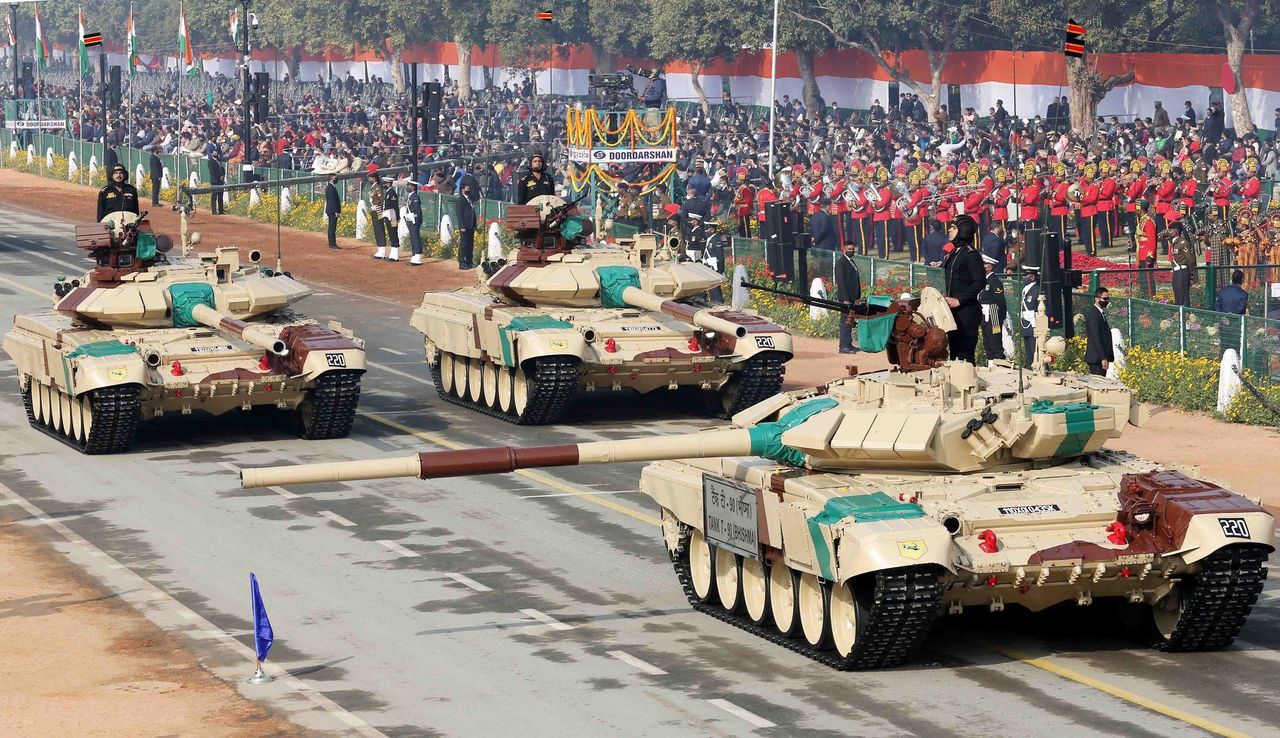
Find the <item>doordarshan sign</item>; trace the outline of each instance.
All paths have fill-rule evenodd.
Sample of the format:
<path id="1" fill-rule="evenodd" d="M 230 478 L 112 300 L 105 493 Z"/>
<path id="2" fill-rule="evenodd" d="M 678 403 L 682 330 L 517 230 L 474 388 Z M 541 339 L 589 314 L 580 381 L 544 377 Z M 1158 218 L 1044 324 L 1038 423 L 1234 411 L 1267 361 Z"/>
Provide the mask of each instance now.
<path id="1" fill-rule="evenodd" d="M 569 148 L 569 160 L 576 163 L 604 166 L 616 164 L 635 164 L 668 163 L 676 161 L 676 149 L 671 147 L 621 148 Z"/>

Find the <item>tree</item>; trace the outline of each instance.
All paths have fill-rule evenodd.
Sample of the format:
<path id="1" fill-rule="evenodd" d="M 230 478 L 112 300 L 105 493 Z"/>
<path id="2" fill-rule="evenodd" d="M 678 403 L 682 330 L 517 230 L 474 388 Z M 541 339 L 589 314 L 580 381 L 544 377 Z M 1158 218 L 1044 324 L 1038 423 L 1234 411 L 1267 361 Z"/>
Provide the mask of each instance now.
<path id="1" fill-rule="evenodd" d="M 570 0 L 549 0 L 536 6 L 536 10 L 553 12 L 553 20 L 546 21 L 535 18 L 535 7 L 524 0 L 492 0 L 489 4 L 489 42 L 497 44 L 503 60 L 510 64 L 534 69 L 548 67 L 548 59 L 563 54 L 570 44 L 584 42 L 588 8 L 584 4 Z"/>
<path id="2" fill-rule="evenodd" d="M 1226 43 L 1227 61 L 1232 73 L 1234 84 L 1233 92 L 1228 93 L 1234 126 L 1238 136 L 1255 130 L 1243 84 L 1242 71 L 1244 51 L 1262 7 L 1262 0 L 1217 0 L 1212 4 L 1216 16 L 1221 24 Z M 1272 7 L 1268 16 L 1274 18 L 1276 8 Z M 1270 2 L 1274 6 L 1280 4 Z"/>
<path id="3" fill-rule="evenodd" d="M 968 42 L 972 16 L 979 10 L 980 0 L 801 0 L 801 7 L 791 11 L 792 15 L 826 31 L 839 47 L 861 50 L 870 54 L 881 68 L 897 82 L 910 88 L 920 96 L 931 117 L 940 109 L 942 94 L 942 74 L 951 52 Z M 927 56 L 930 78 L 926 85 L 913 78 L 905 66 L 903 52 L 919 48 Z"/>
<path id="4" fill-rule="evenodd" d="M 458 95 L 461 100 L 466 101 L 471 97 L 471 60 L 473 47 L 483 45 L 489 29 L 488 20 L 488 3 L 478 0 L 443 0 L 443 12 L 453 32 L 453 39 L 458 55 Z"/>
<path id="5" fill-rule="evenodd" d="M 709 102 L 701 83 L 702 68 L 710 61 L 731 59 L 743 48 L 761 48 L 769 27 L 758 22 L 764 4 L 762 0 L 747 0 L 731 3 L 714 0 L 652 0 L 650 13 L 653 35 L 651 46 L 653 54 L 663 62 L 674 60 L 686 62 L 690 66 L 691 82 L 703 111 L 709 113 Z"/>
<path id="6" fill-rule="evenodd" d="M 780 0 L 779 27 L 779 50 L 790 50 L 795 53 L 802 83 L 802 97 L 806 109 L 816 114 L 821 110 L 819 86 L 817 82 L 815 64 L 817 54 L 830 48 L 829 34 L 815 24 L 801 20 L 795 17 L 794 11 L 802 7 L 802 0 Z M 768 13 L 763 22 L 772 25 L 771 4 L 766 3 Z"/>
<path id="7" fill-rule="evenodd" d="M 652 29 L 641 21 L 649 10 L 648 0 L 588 0 L 588 16 L 586 20 L 585 31 L 593 50 L 595 58 L 595 72 L 600 73 L 610 73 L 618 70 L 617 59 L 618 55 L 637 56 L 647 56 Z"/>

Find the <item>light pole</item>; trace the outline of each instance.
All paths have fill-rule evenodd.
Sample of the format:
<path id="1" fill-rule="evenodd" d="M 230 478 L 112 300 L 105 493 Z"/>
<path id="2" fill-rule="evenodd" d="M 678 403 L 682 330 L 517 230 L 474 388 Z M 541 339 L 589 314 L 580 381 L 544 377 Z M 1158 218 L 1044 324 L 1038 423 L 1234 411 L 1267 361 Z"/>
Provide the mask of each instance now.
<path id="1" fill-rule="evenodd" d="M 773 0 L 772 44 L 770 49 L 771 67 L 769 106 L 768 159 L 768 169 L 770 184 L 772 184 L 775 173 L 774 151 L 775 139 L 776 107 L 776 86 L 777 64 L 778 32 L 779 0 Z"/>
<path id="2" fill-rule="evenodd" d="M 241 0 L 243 7 L 243 41 L 242 46 L 243 76 L 243 94 L 242 105 L 243 127 L 243 158 L 241 164 L 242 173 L 252 171 L 253 160 L 251 112 L 253 103 L 250 95 L 251 75 L 250 66 L 251 62 L 250 51 L 250 0 Z"/>

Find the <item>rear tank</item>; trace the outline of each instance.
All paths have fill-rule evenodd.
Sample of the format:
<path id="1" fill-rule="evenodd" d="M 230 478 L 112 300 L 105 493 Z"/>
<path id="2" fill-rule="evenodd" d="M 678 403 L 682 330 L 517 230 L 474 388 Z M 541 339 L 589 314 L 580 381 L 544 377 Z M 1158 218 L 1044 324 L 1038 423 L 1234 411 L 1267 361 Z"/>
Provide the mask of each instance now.
<path id="1" fill-rule="evenodd" d="M 659 236 L 645 233 L 612 246 L 578 247 L 580 218 L 569 202 L 545 196 L 526 206 L 508 207 L 506 222 L 521 243 L 505 260 L 482 264 L 479 288 L 427 293 L 410 321 L 425 337 L 426 359 L 441 398 L 520 424 L 554 423 L 560 419 L 575 393 L 633 390 L 643 393 L 684 388 L 701 389 L 715 413 L 727 417 L 781 390 L 785 364 L 792 356 L 791 336 L 783 328 L 752 313 L 714 306 L 709 298 L 725 284 L 724 276 L 704 264 L 684 260 Z"/>
<path id="2" fill-rule="evenodd" d="M 348 434 L 358 402 L 361 376 L 365 370 L 364 343 L 336 322 L 324 327 L 293 312 L 290 307 L 312 292 L 287 274 L 241 264 L 238 250 L 226 246 L 207 253 L 169 257 L 170 240 L 153 232 L 148 221 L 124 212 L 110 215 L 102 224 L 76 226 L 76 242 L 97 265 L 78 279 L 59 278 L 54 284 L 52 309 L 15 315 L 13 328 L 4 338 L 4 350 L 16 363 L 20 389 L 30 424 L 89 454 L 121 452 L 131 445 L 139 422 L 171 414 L 207 413 L 214 415 L 268 405 L 291 413 L 298 433 L 309 439 L 337 438 Z M 188 244 L 200 242 L 197 233 Z"/>
<path id="3" fill-rule="evenodd" d="M 500 473 L 526 468 L 644 461 L 639 487 L 661 510 L 662 534 L 678 583 L 694 608 L 836 668 L 857 669 L 891 666 L 906 660 L 938 616 L 976 608 L 997 611 L 1014 604 L 1036 612 L 1062 602 L 1085 607 L 1107 599 L 1123 602 L 1127 626 L 1148 645 L 1166 651 L 1216 650 L 1233 642 L 1264 585 L 1267 556 L 1275 547 L 1275 520 L 1257 502 L 1159 463 L 1104 448 L 1130 424 L 1142 424 L 1147 414 L 1126 386 L 1103 377 L 942 362 L 918 372 L 886 371 L 840 379 L 815 389 L 778 394 L 735 415 L 730 426 L 675 436 L 540 447 L 429 452 L 403 458 L 243 470 L 244 487 L 409 476 L 427 479 Z"/>

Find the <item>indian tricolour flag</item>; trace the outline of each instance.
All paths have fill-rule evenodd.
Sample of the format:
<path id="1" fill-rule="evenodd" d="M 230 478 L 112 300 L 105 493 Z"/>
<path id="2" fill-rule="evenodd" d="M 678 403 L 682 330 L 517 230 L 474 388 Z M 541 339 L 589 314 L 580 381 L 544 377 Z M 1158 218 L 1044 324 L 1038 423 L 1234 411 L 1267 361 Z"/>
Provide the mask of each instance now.
<path id="1" fill-rule="evenodd" d="M 229 16 L 229 27 L 230 35 L 233 41 L 233 45 L 237 42 L 238 36 L 239 21 L 237 9 L 231 9 Z"/>
<path id="2" fill-rule="evenodd" d="M 179 25 L 179 48 L 181 61 L 184 66 L 184 71 L 189 74 L 197 74 L 194 64 L 194 59 L 188 26 L 186 24 L 184 11 L 180 8 Z"/>
<path id="3" fill-rule="evenodd" d="M 35 9 L 35 44 L 38 69 L 44 70 L 50 55 L 50 49 L 42 27 L 38 6 Z"/>
<path id="4" fill-rule="evenodd" d="M 86 33 L 85 28 L 83 12 L 82 8 L 79 9 L 78 30 L 80 71 L 82 76 L 87 72 L 92 72 L 90 65 L 87 49 L 85 43 L 85 37 Z"/>
<path id="5" fill-rule="evenodd" d="M 132 75 L 137 65 L 140 61 L 138 55 L 138 47 L 136 31 L 133 14 L 133 7 L 131 2 L 127 24 L 128 60 L 129 74 Z"/>

